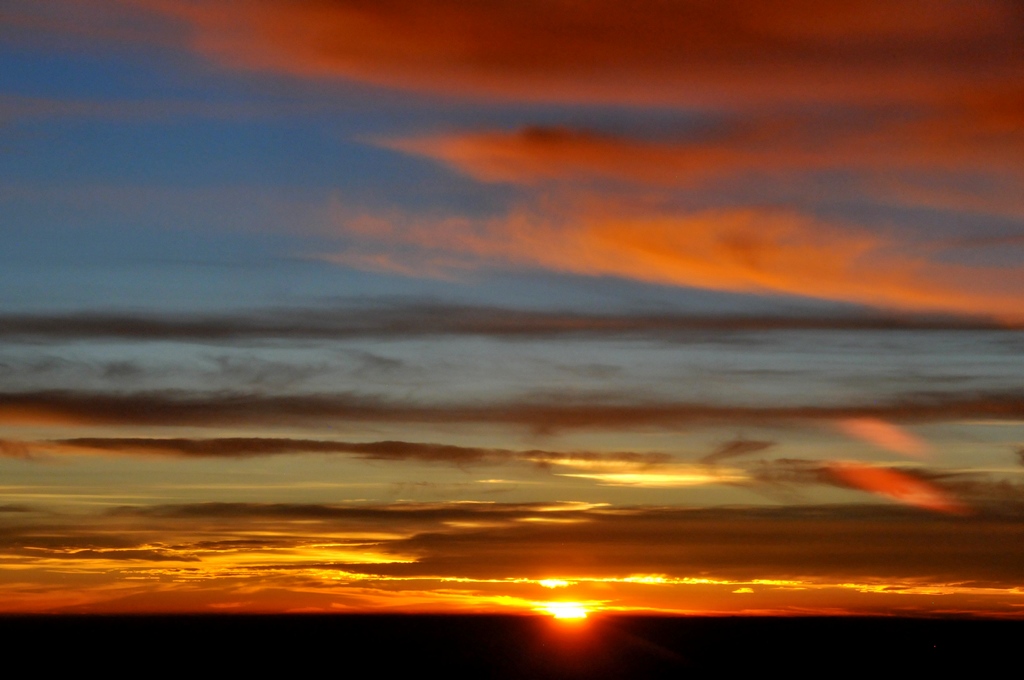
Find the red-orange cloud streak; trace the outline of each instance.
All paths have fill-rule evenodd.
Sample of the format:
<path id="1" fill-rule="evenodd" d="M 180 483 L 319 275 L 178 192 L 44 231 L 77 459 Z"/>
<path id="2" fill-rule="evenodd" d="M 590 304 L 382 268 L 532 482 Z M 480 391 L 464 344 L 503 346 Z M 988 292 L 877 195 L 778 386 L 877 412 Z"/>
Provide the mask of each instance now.
<path id="1" fill-rule="evenodd" d="M 908 310 L 986 315 L 1012 321 L 1024 318 L 1024 305 L 1018 292 L 1024 289 L 1024 271 L 1007 269 L 971 267 L 933 261 L 883 237 L 822 222 L 791 212 L 748 209 L 716 210 L 687 214 L 632 203 L 627 207 L 587 198 L 485 220 L 366 216 L 338 219 L 353 244 L 345 251 L 328 258 L 340 263 L 417 275 L 437 275 L 484 265 L 528 266 L 589 276 L 614 276 L 654 283 L 764 294 L 789 294 Z"/>
<path id="2" fill-rule="evenodd" d="M 315 77 L 335 77 L 423 91 L 530 100 L 591 101 L 676 104 L 728 100 L 900 100 L 941 99 L 1004 88 L 1019 76 L 1023 60 L 1016 49 L 1022 30 L 1020 7 L 1009 0 L 902 0 L 843 0 L 825 5 L 811 0 L 788 0 L 767 4 L 745 0 L 724 0 L 716 3 L 643 0 L 626 5 L 608 0 L 580 3 L 569 1 L 474 2 L 442 0 L 428 4 L 404 0 L 368 3 L 355 0 L 218 0 L 120 0 L 182 21 L 189 31 L 190 47 L 225 65 Z"/>
<path id="3" fill-rule="evenodd" d="M 906 429 L 894 424 L 878 418 L 863 417 L 845 419 L 838 421 L 837 426 L 843 433 L 872 444 L 889 451 L 913 457 L 921 458 L 927 456 L 930 448 L 927 442 Z"/>
<path id="4" fill-rule="evenodd" d="M 840 481 L 852 487 L 885 496 L 906 504 L 934 511 L 952 514 L 968 514 L 968 507 L 935 485 L 913 476 L 890 468 L 879 467 L 853 462 L 837 462 L 828 465 L 828 471 Z"/>
<path id="5" fill-rule="evenodd" d="M 708 181 L 754 174 L 765 176 L 837 169 L 865 172 L 917 171 L 998 174 L 1023 179 L 1019 160 L 1024 154 L 1024 102 L 989 103 L 994 108 L 936 111 L 923 118 L 905 120 L 895 115 L 887 120 L 852 123 L 823 118 L 753 118 L 712 133 L 703 133 L 691 139 L 646 140 L 561 127 L 527 127 L 519 130 L 440 134 L 376 141 L 385 147 L 438 160 L 481 181 L 535 184 L 551 180 L 584 181 L 604 178 L 656 186 L 688 186 Z"/>

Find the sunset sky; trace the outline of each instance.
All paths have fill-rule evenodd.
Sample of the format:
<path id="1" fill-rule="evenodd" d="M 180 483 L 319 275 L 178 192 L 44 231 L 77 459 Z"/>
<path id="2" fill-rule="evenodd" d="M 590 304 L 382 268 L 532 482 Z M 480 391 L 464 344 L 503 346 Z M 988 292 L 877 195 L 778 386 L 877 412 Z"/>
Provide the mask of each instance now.
<path id="1" fill-rule="evenodd" d="M 1024 618 L 1024 6 L 1015 0 L 632 0 L 5 0 L 0 6 L 0 612 L 551 612 L 569 602 L 592 612 L 682 614 L 945 614 Z"/>

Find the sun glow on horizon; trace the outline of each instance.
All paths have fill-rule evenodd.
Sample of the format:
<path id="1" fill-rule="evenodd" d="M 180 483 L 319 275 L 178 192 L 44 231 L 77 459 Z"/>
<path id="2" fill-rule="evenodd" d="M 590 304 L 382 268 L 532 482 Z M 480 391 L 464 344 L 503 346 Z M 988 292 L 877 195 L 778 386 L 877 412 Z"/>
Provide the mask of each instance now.
<path id="1" fill-rule="evenodd" d="M 557 619 L 564 620 L 571 620 L 580 621 L 586 619 L 588 615 L 588 610 L 583 604 L 575 602 L 550 602 L 542 604 L 539 609 Z"/>

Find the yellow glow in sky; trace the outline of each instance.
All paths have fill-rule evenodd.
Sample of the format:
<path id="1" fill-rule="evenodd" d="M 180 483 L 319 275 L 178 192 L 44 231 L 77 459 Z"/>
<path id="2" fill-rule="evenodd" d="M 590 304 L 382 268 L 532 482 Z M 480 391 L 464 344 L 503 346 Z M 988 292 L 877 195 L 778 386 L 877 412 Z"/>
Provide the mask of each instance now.
<path id="1" fill-rule="evenodd" d="M 588 614 L 587 610 L 582 604 L 574 602 L 552 602 L 542 605 L 541 610 L 551 615 L 556 619 L 575 620 L 581 620 L 586 618 Z"/>

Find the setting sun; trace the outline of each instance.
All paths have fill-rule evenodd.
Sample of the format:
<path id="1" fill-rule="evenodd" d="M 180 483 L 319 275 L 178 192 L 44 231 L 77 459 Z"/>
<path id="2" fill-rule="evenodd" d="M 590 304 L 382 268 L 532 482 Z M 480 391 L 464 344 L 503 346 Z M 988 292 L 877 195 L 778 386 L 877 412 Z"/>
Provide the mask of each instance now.
<path id="1" fill-rule="evenodd" d="M 1011 620 L 1024 624 L 1024 0 L 587 0 L 393 0 L 0 0 L 0 634 L 6 617 L 280 617 L 320 616 L 323 640 L 380 638 L 422 676 L 405 623 L 427 632 L 417 649 L 479 669 L 496 662 L 495 675 L 645 677 L 640 667 L 604 668 L 619 651 L 627 661 L 719 636 L 700 658 L 761 661 L 741 621 L 807 617 L 803 628 L 824 641 L 848 619 L 880 619 L 871 641 L 835 640 L 840 655 L 885 640 L 926 663 L 948 652 L 930 631 L 917 649 L 899 638 L 891 618 L 923 632 L 936 619 Z M 462 641 L 508 636 L 517 652 Z M 72 638 L 47 628 L 25 640 Z M 546 673 L 548 651 L 565 667 Z"/>
<path id="2" fill-rule="evenodd" d="M 588 612 L 586 608 L 579 603 L 571 602 L 554 602 L 544 604 L 540 609 L 557 619 L 570 620 L 581 620 L 587 618 Z"/>

